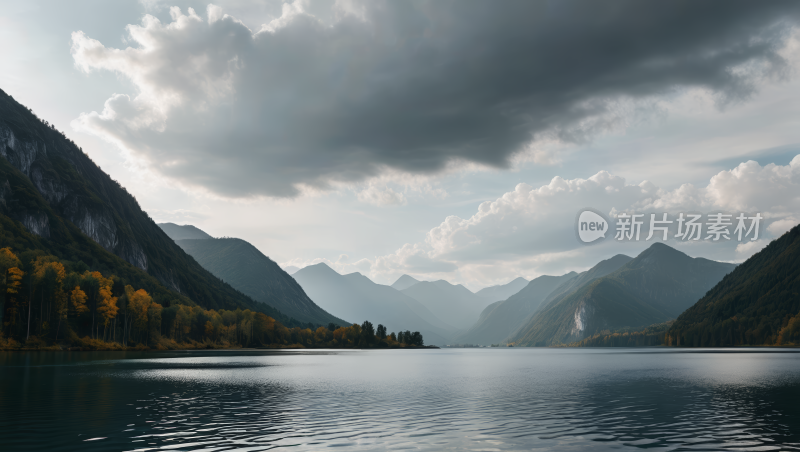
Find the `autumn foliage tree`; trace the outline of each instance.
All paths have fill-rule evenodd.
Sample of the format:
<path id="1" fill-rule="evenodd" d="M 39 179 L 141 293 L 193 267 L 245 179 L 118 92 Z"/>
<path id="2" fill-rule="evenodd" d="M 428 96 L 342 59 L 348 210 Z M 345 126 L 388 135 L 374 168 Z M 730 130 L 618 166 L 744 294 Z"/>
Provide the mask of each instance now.
<path id="1" fill-rule="evenodd" d="M 334 348 L 411 347 L 422 344 L 420 333 L 401 333 L 402 343 L 395 334 L 387 335 L 383 324 L 375 328 L 370 321 L 342 327 L 335 325 L 288 328 L 268 315 L 246 309 L 226 310 L 205 309 L 199 306 L 177 303 L 175 299 L 165 300 L 163 305 L 144 289 L 136 289 L 112 275 L 107 276 L 97 270 L 89 271 L 86 264 L 64 261 L 37 251 L 25 251 L 17 255 L 9 248 L 1 248 L 0 253 L 0 272 L 5 290 L 0 308 L 4 320 L 0 326 L 0 334 L 10 339 L 0 342 L 0 347 L 18 347 L 33 348 L 56 345 L 95 349 L 102 348 L 149 347 L 163 348 L 234 347 L 301 347 Z"/>

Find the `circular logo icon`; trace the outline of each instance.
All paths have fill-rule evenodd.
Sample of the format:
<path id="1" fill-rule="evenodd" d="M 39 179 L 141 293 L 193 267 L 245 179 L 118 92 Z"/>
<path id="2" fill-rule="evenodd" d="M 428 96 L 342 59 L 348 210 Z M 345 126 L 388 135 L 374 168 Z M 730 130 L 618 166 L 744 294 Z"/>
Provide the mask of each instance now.
<path id="1" fill-rule="evenodd" d="M 578 238 L 581 242 L 588 244 L 604 238 L 609 229 L 609 222 L 597 210 L 587 208 L 581 210 L 577 217 L 576 226 L 576 230 Z"/>

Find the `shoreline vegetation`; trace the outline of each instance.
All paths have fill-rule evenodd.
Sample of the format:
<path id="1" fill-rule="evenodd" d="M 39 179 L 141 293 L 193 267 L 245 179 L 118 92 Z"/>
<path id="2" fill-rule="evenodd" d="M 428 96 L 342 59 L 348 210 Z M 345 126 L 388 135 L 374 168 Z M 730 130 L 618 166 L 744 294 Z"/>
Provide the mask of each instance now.
<path id="1" fill-rule="evenodd" d="M 390 334 L 383 325 L 374 326 L 370 321 L 343 327 L 332 323 L 325 326 L 311 324 L 289 327 L 265 313 L 249 309 L 206 309 L 172 292 L 158 292 L 152 295 L 144 289 L 131 286 L 124 278 L 94 270 L 82 261 L 60 259 L 42 250 L 27 249 L 17 254 L 5 246 L 0 252 L 0 350 L 161 350 L 251 348 L 424 348 L 423 336 L 418 332 L 404 331 Z M 800 346 L 799 282 L 800 226 L 796 226 L 739 266 L 675 320 L 643 327 L 610 329 L 599 331 L 577 342 L 550 344 L 555 347 L 631 347 L 662 346 L 685 347 L 717 347 Z M 452 344 L 448 347 L 467 347 L 471 344 Z M 519 343 L 511 342 L 507 346 L 520 347 Z"/>
<path id="2" fill-rule="evenodd" d="M 10 247 L 0 249 L 0 296 L 0 350 L 163 350 L 253 348 L 423 348 L 424 342 L 421 332 L 402 331 L 389 333 L 383 325 L 374 326 L 370 321 L 343 327 L 332 323 L 314 328 L 288 327 L 264 313 L 248 309 L 216 310 L 178 303 L 179 299 L 156 299 L 143 289 L 136 289 L 117 276 L 91 271 L 85 263 L 61 260 L 40 250 L 28 250 L 15 254 Z"/>

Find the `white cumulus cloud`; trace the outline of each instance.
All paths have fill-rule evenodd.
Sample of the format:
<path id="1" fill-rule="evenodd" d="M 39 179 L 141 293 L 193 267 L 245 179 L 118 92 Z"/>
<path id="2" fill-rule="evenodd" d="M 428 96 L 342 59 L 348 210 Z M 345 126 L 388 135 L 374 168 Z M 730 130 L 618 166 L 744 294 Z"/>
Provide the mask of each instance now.
<path id="1" fill-rule="evenodd" d="M 800 154 L 787 165 L 759 165 L 751 160 L 711 176 L 706 187 L 684 184 L 673 190 L 664 190 L 647 181 L 634 184 L 603 170 L 586 179 L 553 178 L 550 183 L 536 188 L 522 183 L 495 200 L 482 203 L 470 218 L 449 216 L 427 232 L 424 240 L 404 245 L 394 253 L 361 261 L 361 271 L 379 282 L 389 283 L 404 273 L 428 279 L 443 278 L 475 288 L 506 282 L 517 276 L 532 278 L 542 274 L 561 274 L 571 270 L 581 270 L 617 253 L 633 256 L 654 242 L 645 242 L 646 230 L 638 242 L 618 242 L 612 238 L 597 246 L 583 246 L 575 239 L 574 220 L 582 208 L 589 207 L 605 212 L 666 212 L 671 213 L 697 211 L 709 213 L 719 211 L 760 213 L 764 218 L 759 228 L 759 239 L 752 242 L 752 236 L 716 243 L 712 241 L 678 242 L 671 238 L 668 243 L 691 255 L 724 261 L 742 262 L 797 223 L 796 212 L 800 211 Z"/>

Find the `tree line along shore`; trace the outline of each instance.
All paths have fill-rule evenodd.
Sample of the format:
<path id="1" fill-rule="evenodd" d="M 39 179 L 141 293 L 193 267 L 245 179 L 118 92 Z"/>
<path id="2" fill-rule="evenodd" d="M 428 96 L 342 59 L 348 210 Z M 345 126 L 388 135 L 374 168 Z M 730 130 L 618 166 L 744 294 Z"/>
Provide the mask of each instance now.
<path id="1" fill-rule="evenodd" d="M 164 301 L 158 302 L 144 289 L 133 287 L 118 277 L 89 270 L 85 263 L 64 261 L 40 251 L 27 250 L 17 254 L 8 247 L 0 249 L 0 268 L 2 291 L 0 310 L 0 350 L 147 350 L 235 348 L 424 348 L 424 339 L 419 332 L 403 331 L 389 333 L 383 325 L 374 326 L 370 321 L 346 326 L 331 324 L 315 328 L 287 327 L 268 315 L 247 309 L 217 310 Z"/>

